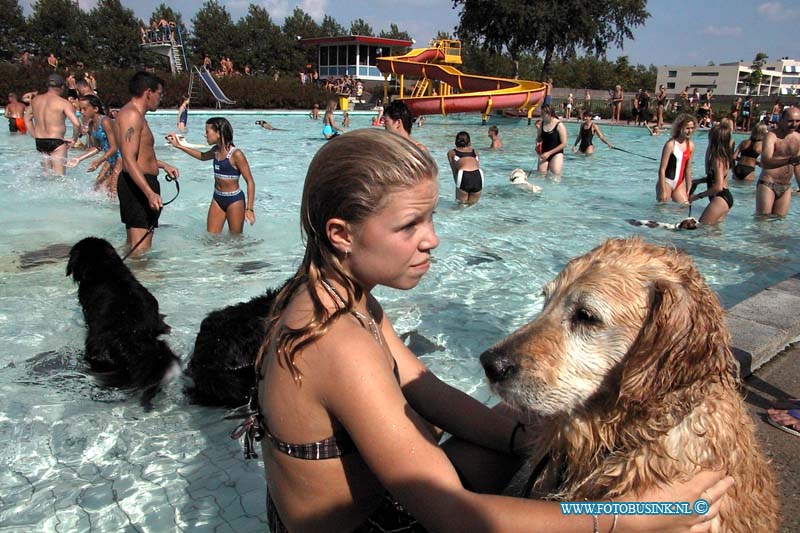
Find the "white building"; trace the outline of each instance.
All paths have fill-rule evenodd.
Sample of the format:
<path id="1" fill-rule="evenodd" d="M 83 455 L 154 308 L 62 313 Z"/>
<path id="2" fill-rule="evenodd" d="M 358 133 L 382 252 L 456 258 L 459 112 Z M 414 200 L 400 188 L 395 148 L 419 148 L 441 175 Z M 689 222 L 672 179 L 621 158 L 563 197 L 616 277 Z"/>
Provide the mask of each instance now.
<path id="1" fill-rule="evenodd" d="M 710 66 L 658 66 L 656 86 L 664 85 L 669 93 L 677 93 L 688 87 L 689 93 L 695 87 L 703 92 L 710 87 L 716 95 L 744 96 L 750 92 L 747 82 L 752 71 L 750 63 L 737 62 Z M 800 60 L 785 58 L 776 61 L 768 62 L 763 66 L 761 84 L 751 93 L 756 96 L 800 95 Z"/>

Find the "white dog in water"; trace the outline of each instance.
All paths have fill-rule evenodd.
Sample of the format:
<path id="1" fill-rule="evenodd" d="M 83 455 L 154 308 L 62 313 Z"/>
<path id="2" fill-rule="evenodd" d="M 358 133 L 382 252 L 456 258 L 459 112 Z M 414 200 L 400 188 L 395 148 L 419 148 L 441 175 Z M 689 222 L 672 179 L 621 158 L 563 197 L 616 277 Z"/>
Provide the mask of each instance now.
<path id="1" fill-rule="evenodd" d="M 527 174 L 522 168 L 518 168 L 513 170 L 510 176 L 510 180 L 512 184 L 523 190 L 531 192 L 540 192 L 542 189 L 538 185 L 532 184 L 527 181 Z"/>

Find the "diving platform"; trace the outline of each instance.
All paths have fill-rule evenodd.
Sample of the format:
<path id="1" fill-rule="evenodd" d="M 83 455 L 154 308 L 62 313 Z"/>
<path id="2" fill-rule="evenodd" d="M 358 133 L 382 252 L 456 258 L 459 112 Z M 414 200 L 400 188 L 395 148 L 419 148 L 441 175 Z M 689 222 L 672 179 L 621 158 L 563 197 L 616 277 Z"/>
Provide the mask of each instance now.
<path id="1" fill-rule="evenodd" d="M 147 31 L 143 36 L 143 41 L 140 46 L 146 50 L 167 57 L 169 61 L 172 75 L 176 76 L 186 71 L 188 67 L 180 28 L 176 26 L 175 28 L 168 27 Z"/>

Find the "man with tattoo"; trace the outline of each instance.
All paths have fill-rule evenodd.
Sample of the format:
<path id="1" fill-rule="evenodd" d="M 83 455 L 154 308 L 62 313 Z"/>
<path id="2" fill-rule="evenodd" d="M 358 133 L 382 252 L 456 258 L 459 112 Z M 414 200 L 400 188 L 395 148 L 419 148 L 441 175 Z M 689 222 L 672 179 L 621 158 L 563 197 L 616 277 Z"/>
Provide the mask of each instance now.
<path id="1" fill-rule="evenodd" d="M 144 114 L 150 111 L 154 111 L 158 108 L 163 92 L 164 82 L 152 73 L 141 71 L 134 74 L 129 83 L 130 101 L 118 111 L 115 127 L 123 162 L 123 169 L 118 182 L 118 191 L 121 219 L 126 226 L 127 233 L 126 246 L 129 250 L 140 242 L 134 253 L 140 254 L 148 250 L 152 243 L 152 230 L 158 226 L 158 220 L 163 206 L 158 179 L 159 168 L 163 169 L 172 179 L 177 179 L 179 174 L 177 168 L 156 159 L 154 148 L 154 138 Z"/>

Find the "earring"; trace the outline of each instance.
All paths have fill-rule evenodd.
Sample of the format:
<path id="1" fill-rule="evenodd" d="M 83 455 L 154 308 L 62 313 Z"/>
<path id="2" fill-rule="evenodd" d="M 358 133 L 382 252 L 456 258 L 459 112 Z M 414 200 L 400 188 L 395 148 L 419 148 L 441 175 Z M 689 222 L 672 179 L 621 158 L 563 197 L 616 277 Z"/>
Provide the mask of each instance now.
<path id="1" fill-rule="evenodd" d="M 347 259 L 350 253 L 350 250 L 345 250 L 344 254 L 345 258 L 346 259 Z"/>

